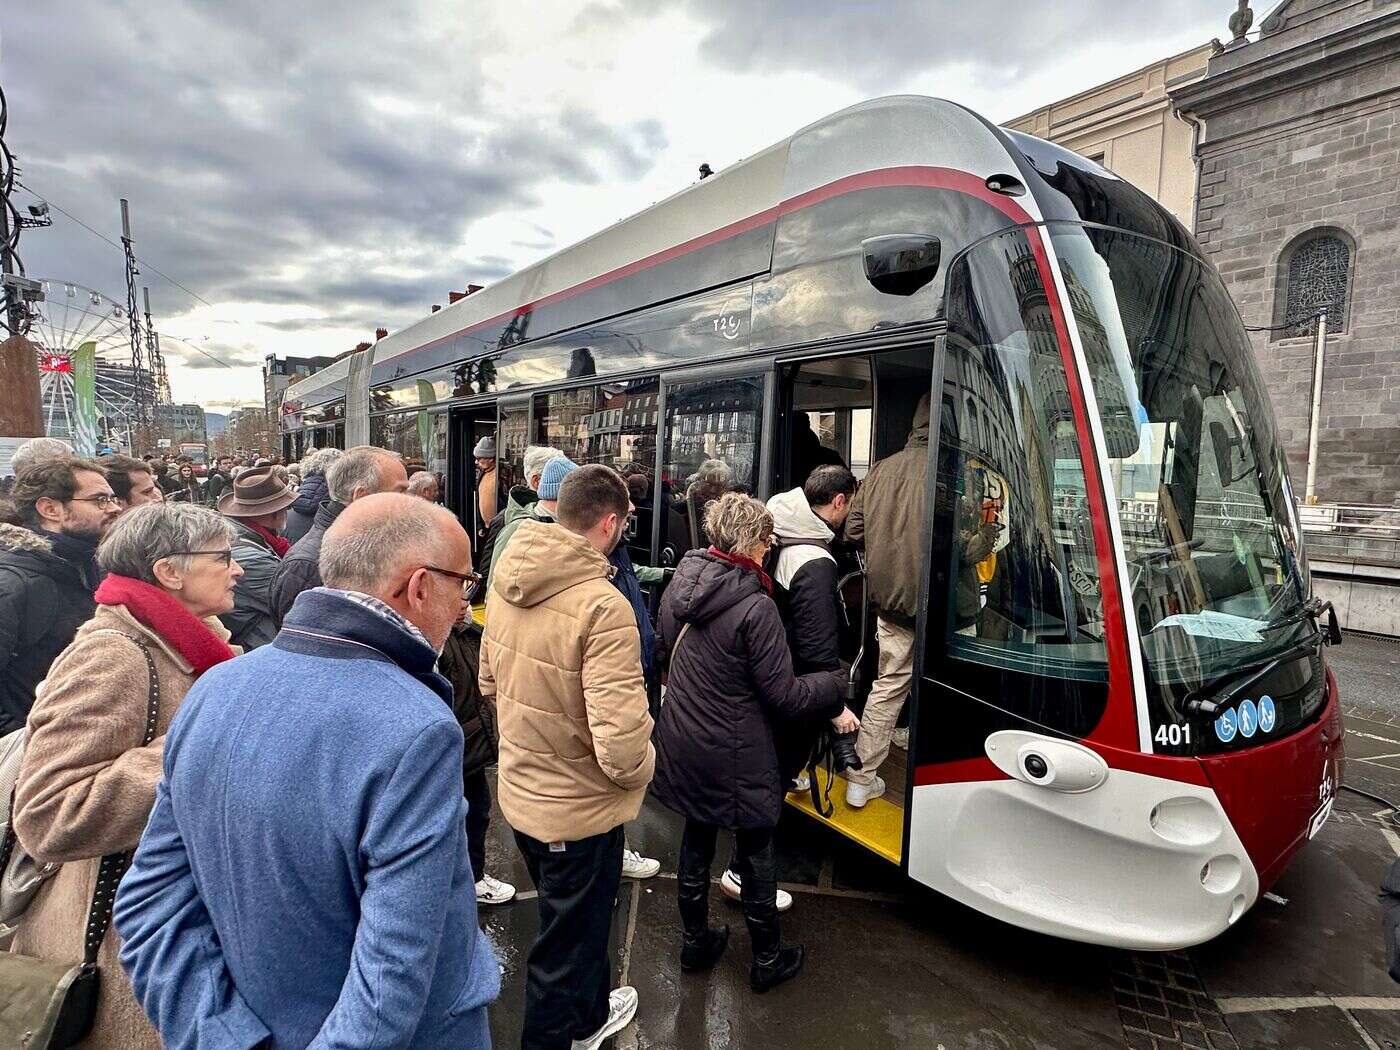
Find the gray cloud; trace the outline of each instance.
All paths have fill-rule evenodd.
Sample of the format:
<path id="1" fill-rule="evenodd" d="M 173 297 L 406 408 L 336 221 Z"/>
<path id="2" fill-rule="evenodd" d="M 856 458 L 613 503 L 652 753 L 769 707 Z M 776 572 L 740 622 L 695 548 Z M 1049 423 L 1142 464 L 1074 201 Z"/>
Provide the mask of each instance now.
<path id="1" fill-rule="evenodd" d="M 446 298 L 448 289 L 500 278 L 513 266 L 496 254 L 456 263 L 472 221 L 534 205 L 546 180 L 588 184 L 644 172 L 666 141 L 658 120 L 617 127 L 579 109 L 528 122 L 484 111 L 481 64 L 492 48 L 467 17 L 444 23 L 440 7 L 425 0 L 357 0 L 351 3 L 229 4 L 206 0 L 78 0 L 26 10 L 24 32 L 5 36 L 5 82 L 12 112 L 7 141 L 19 155 L 24 183 L 117 240 L 117 197 L 130 197 L 137 252 L 208 300 L 297 305 L 353 323 L 398 327 Z M 53 229 L 26 233 L 20 249 L 31 274 L 75 280 L 124 299 L 121 254 L 57 215 Z M 156 315 L 184 312 L 190 298 L 148 272 Z M 192 367 L 214 366 L 173 346 L 174 354 Z"/>
<path id="2" fill-rule="evenodd" d="M 969 65 L 980 78 L 1013 77 L 1029 67 L 1046 64 L 1057 52 L 1079 50 L 1086 41 L 1138 38 L 1179 31 L 1183 25 L 1204 24 L 1224 33 L 1231 6 L 1214 0 L 1167 0 L 1157 3 L 1123 3 L 1116 0 L 1079 0 L 1073 3 L 967 3 L 960 0 L 881 0 L 877 3 L 848 0 L 771 0 L 758 4 L 740 0 L 624 0 L 621 8 L 595 6 L 579 17 L 582 25 L 607 25 L 626 14 L 653 15 L 660 8 L 680 8 L 710 28 L 700 42 L 701 53 L 716 66 L 742 72 L 821 70 L 822 75 L 851 84 L 872 95 L 898 93 L 914 75 Z"/>

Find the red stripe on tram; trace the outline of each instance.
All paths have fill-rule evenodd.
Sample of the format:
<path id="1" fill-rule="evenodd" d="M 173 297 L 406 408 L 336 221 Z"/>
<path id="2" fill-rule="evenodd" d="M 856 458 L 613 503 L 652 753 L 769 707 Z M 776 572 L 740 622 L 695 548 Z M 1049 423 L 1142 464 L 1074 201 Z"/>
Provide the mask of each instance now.
<path id="1" fill-rule="evenodd" d="M 1127 647 L 1127 626 L 1120 594 L 1105 492 L 1087 413 L 1086 402 L 1063 307 L 1040 229 L 1027 229 L 1026 235 L 1044 286 L 1066 376 L 1084 474 L 1099 574 L 1109 672 L 1109 695 L 1103 718 L 1084 739 L 1124 750 L 1139 751 L 1136 700 Z"/>
<path id="2" fill-rule="evenodd" d="M 989 204 L 1017 223 L 1029 223 L 1035 220 L 1012 199 L 987 188 L 984 179 L 962 170 L 930 166 L 899 166 L 857 173 L 786 199 L 774 206 L 536 300 L 526 303 L 384 360 L 374 362 L 376 366 L 403 359 L 483 328 L 528 314 L 540 308 L 554 304 L 777 221 L 781 217 L 847 193 L 879 188 L 900 187 L 920 187 L 950 190 L 972 196 Z"/>

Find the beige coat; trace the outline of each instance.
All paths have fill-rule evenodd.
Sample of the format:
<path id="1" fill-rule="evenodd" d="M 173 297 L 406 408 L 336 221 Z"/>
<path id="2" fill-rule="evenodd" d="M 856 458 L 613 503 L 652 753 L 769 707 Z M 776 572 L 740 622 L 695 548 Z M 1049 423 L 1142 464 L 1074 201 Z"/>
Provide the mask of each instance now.
<path id="1" fill-rule="evenodd" d="M 573 841 L 606 832 L 637 816 L 656 764 L 635 617 L 629 601 L 609 582 L 613 568 L 597 549 L 559 525 L 523 520 L 492 572 L 479 671 L 483 695 L 496 697 L 499 737 L 498 800 L 510 826 L 542 842 Z"/>
<path id="2" fill-rule="evenodd" d="M 60 871 L 43 887 L 23 919 L 11 950 L 53 961 L 76 962 L 82 958 L 86 925 L 101 855 L 137 846 L 154 803 L 166 730 L 194 680 L 193 669 L 176 650 L 120 606 L 99 606 L 94 618 L 80 628 L 73 642 L 55 661 L 28 719 L 29 737 L 17 785 L 14 825 L 21 844 L 38 860 L 63 862 Z M 158 1050 L 161 1041 L 143 1013 L 118 962 L 118 937 L 110 927 L 99 951 L 101 990 L 93 1033 L 79 1045 L 86 1050 Z M 152 653 L 160 686 L 161 700 L 155 740 L 143 748 L 150 676 L 143 656 L 135 644 L 108 634 L 93 634 L 100 629 L 112 629 L 143 639 Z M 204 621 L 221 640 L 230 637 L 216 618 Z"/>

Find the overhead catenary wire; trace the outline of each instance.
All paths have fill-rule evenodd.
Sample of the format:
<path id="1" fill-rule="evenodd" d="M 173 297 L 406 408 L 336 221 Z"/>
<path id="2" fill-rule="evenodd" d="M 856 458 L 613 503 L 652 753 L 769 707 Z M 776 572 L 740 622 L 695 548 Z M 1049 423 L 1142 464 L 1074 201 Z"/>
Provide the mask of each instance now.
<path id="1" fill-rule="evenodd" d="M 124 246 L 114 241 L 75 215 L 16 179 L 16 185 L 115 249 L 124 253 Z M 167 274 L 139 255 L 133 255 L 137 262 L 147 270 L 159 276 L 173 286 L 181 290 L 200 303 L 212 308 L 217 308 L 212 303 Z M 211 361 L 225 368 L 236 369 L 234 365 L 204 350 L 188 340 L 180 339 L 184 344 Z"/>

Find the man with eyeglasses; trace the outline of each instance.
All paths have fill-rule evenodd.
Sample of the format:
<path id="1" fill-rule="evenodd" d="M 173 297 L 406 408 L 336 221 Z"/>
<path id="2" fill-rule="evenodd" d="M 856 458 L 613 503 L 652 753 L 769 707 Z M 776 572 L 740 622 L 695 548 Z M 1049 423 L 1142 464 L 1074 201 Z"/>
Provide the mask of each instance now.
<path id="1" fill-rule="evenodd" d="M 0 525 L 0 736 L 24 726 L 38 686 L 54 660 L 96 610 L 93 594 L 100 580 L 95 560 L 96 546 L 121 509 L 102 468 L 91 461 L 68 458 L 39 463 L 22 473 L 11 495 L 13 510 L 9 523 Z"/>

